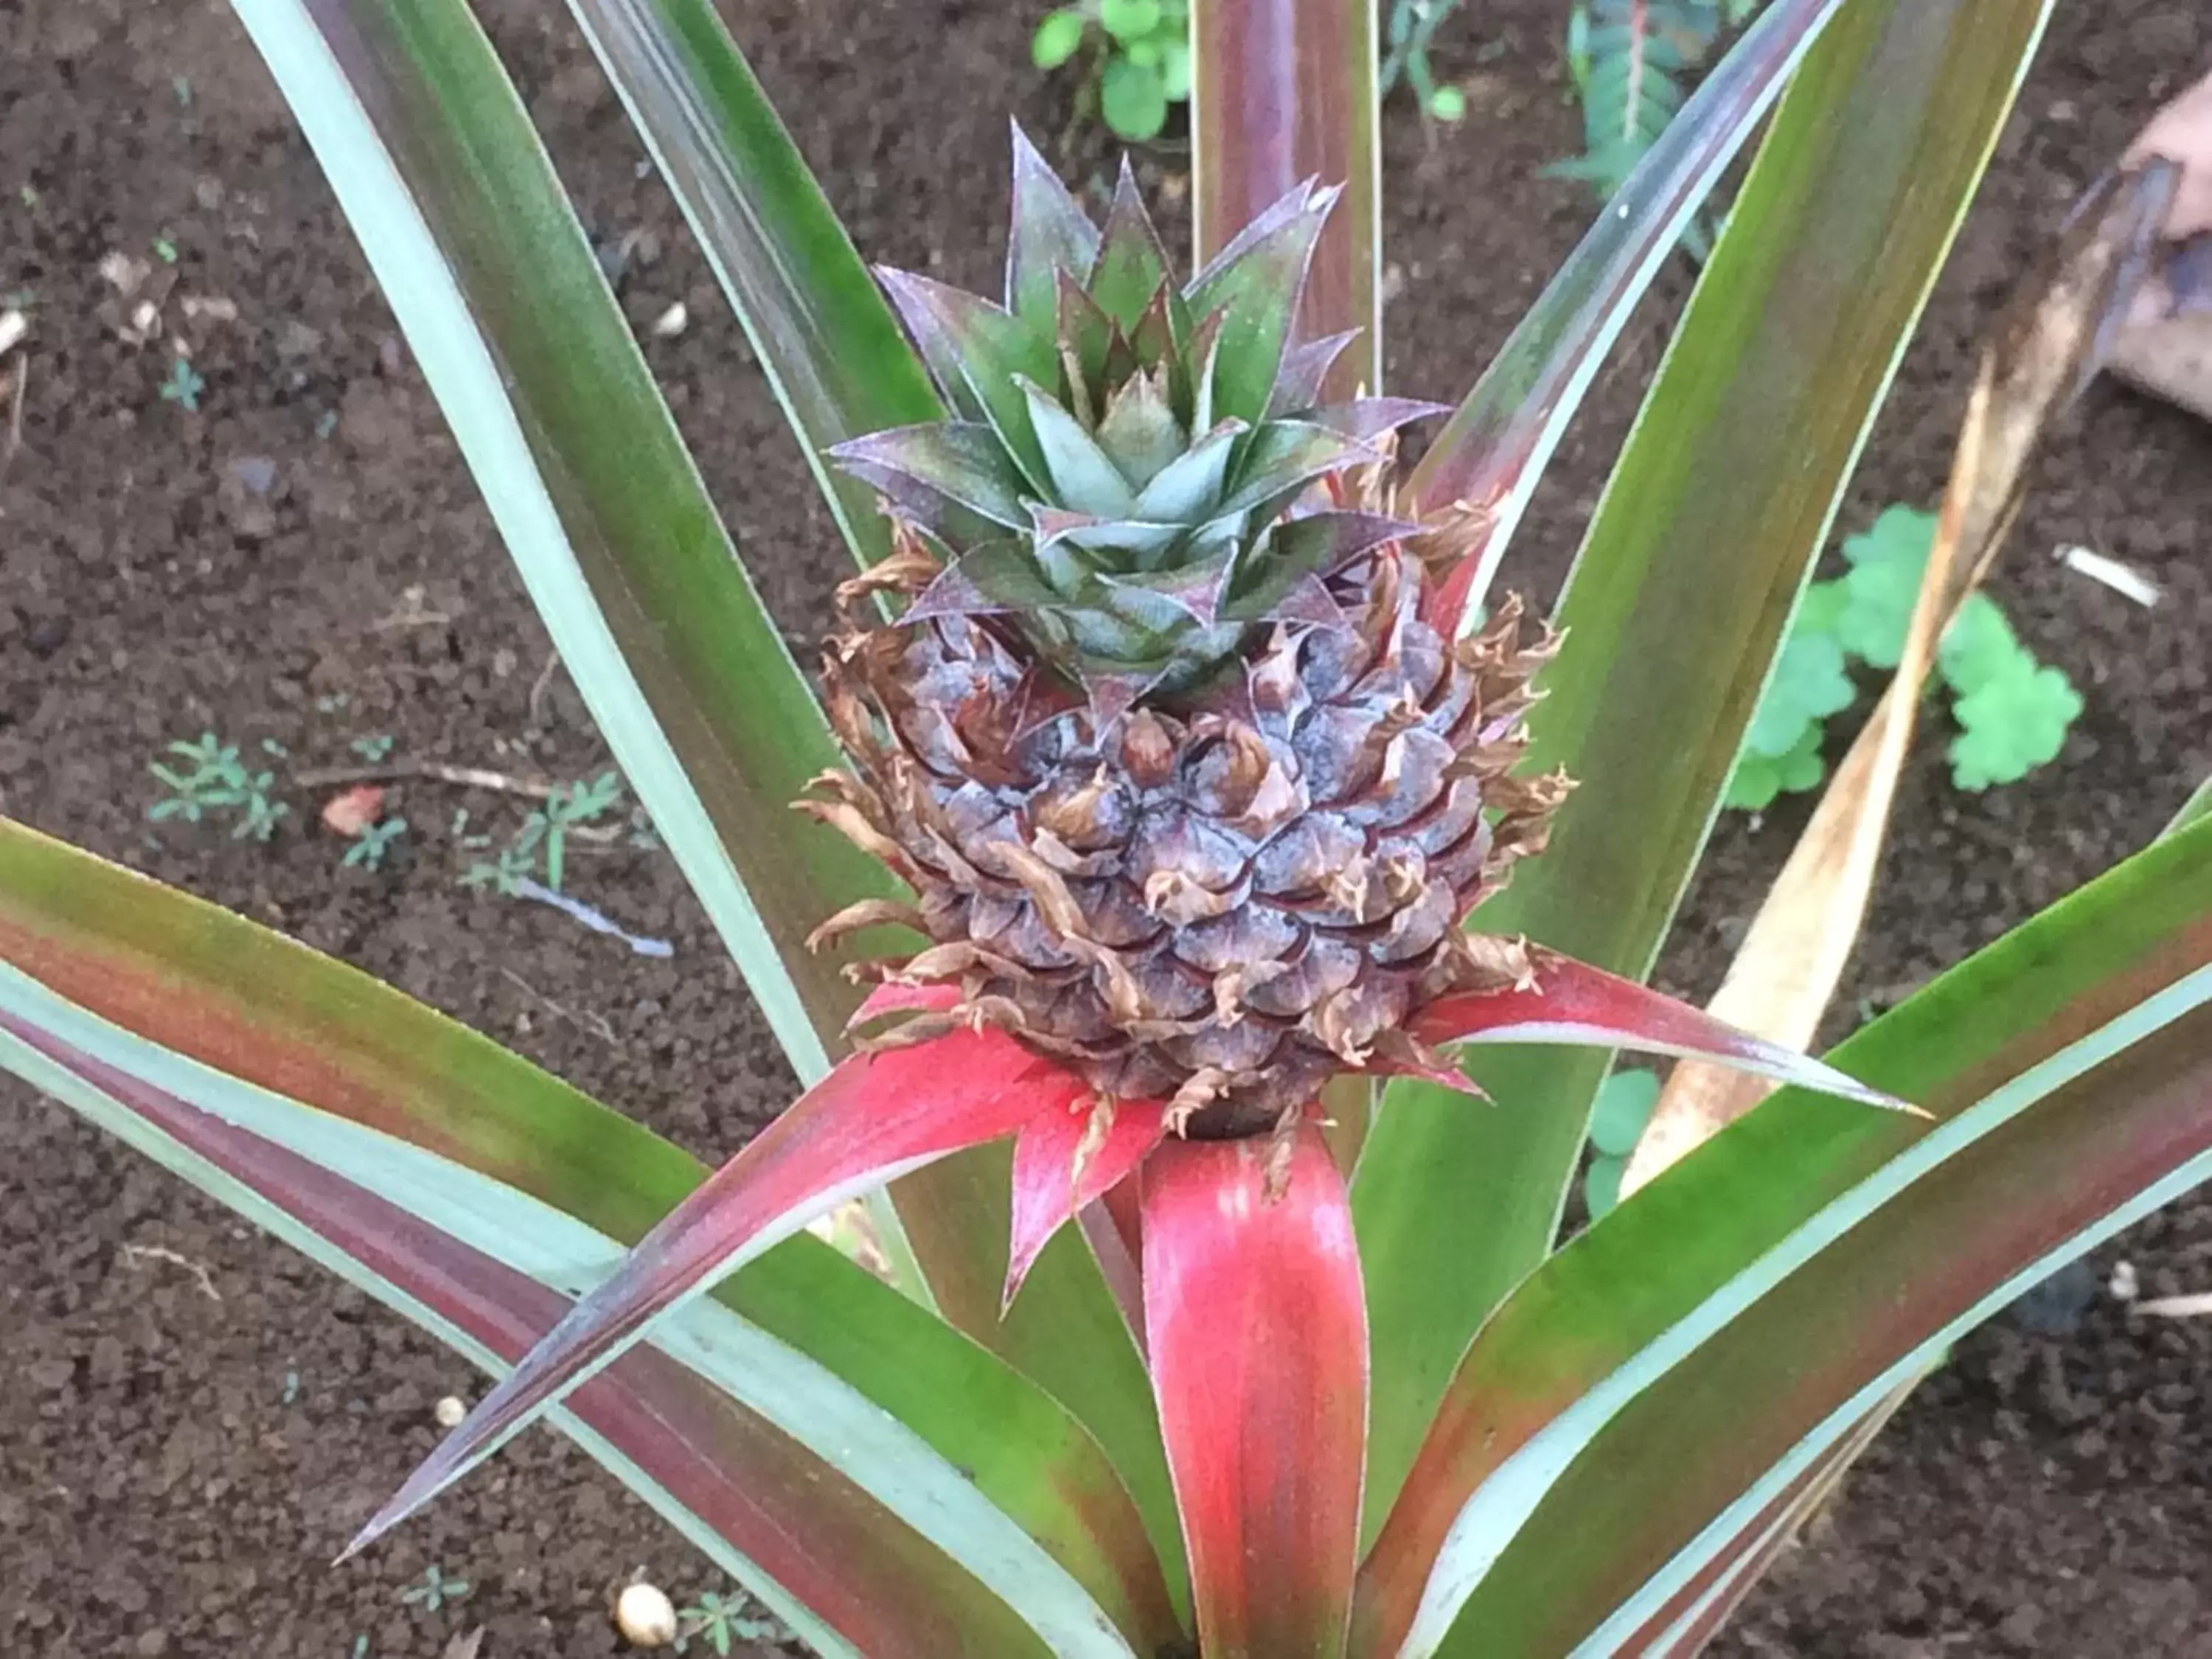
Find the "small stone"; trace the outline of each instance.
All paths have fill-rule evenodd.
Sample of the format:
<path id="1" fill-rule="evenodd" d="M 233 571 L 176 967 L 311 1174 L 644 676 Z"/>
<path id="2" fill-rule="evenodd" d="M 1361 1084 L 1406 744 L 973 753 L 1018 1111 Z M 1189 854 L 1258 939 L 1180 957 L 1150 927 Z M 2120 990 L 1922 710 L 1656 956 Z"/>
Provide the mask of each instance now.
<path id="1" fill-rule="evenodd" d="M 658 315 L 651 326 L 651 331 L 657 338 L 668 339 L 680 336 L 688 325 L 688 308 L 681 300 L 670 305 Z"/>
<path id="2" fill-rule="evenodd" d="M 678 1630 L 677 1613 L 668 1596 L 658 1588 L 647 1583 L 634 1583 L 623 1589 L 616 1607 L 616 1625 L 626 1641 L 635 1647 L 656 1649 L 675 1641 Z"/>
<path id="3" fill-rule="evenodd" d="M 465 1419 L 467 1414 L 466 1405 L 458 1397 L 449 1395 L 439 1399 L 434 1408 L 434 1418 L 440 1426 L 449 1430 L 459 1426 Z"/>
<path id="4" fill-rule="evenodd" d="M 2125 1304 L 2136 1300 L 2140 1292 L 2138 1275 L 2132 1263 L 2125 1259 L 2114 1263 L 2107 1281 L 2107 1294 L 2112 1300 Z"/>

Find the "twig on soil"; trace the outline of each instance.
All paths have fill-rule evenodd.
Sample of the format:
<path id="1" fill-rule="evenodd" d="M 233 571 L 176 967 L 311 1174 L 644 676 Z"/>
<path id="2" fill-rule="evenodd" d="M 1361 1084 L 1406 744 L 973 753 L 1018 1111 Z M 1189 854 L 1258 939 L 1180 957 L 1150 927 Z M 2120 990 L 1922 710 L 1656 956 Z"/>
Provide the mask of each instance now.
<path id="1" fill-rule="evenodd" d="M 158 1261 L 184 1267 L 194 1276 L 201 1290 L 210 1300 L 220 1303 L 222 1299 L 213 1281 L 208 1267 L 166 1247 L 126 1243 L 120 1247 L 124 1260 L 135 1268 L 146 1260 Z"/>
<path id="2" fill-rule="evenodd" d="M 2190 1294 L 2140 1301 L 2133 1304 L 2134 1310 L 2142 1314 L 2170 1318 L 2186 1318 L 2212 1315 L 2212 1291 Z"/>
<path id="3" fill-rule="evenodd" d="M 526 703 L 527 724 L 533 728 L 542 726 L 541 704 L 550 688 L 553 676 L 560 665 L 560 655 L 556 651 L 549 651 L 545 663 L 532 684 Z"/>
<path id="4" fill-rule="evenodd" d="M 556 1017 L 599 1037 L 612 1048 L 621 1048 L 620 1039 L 604 1015 L 589 1012 L 580 1015 L 546 995 L 511 969 L 501 964 L 499 972 L 535 1001 Z"/>
<path id="5" fill-rule="evenodd" d="M 401 761 L 376 765 L 309 769 L 292 775 L 293 784 L 309 791 L 364 783 L 378 783 L 425 779 L 462 787 L 478 788 L 545 802 L 568 788 L 564 783 L 431 761 Z M 586 843 L 611 844 L 623 837 L 623 827 L 570 823 L 564 830 L 568 837 Z"/>
<path id="6" fill-rule="evenodd" d="M 590 930 L 622 939 L 638 955 L 660 958 L 673 957 L 673 947 L 670 941 L 631 934 L 593 908 L 575 898 L 525 877 L 514 884 L 515 894 L 558 908 Z"/>
<path id="7" fill-rule="evenodd" d="M 528 778 L 488 769 L 430 761 L 399 761 L 374 765 L 311 769 L 294 774 L 293 781 L 299 787 L 308 790 L 367 782 L 383 782 L 426 778 L 460 787 L 478 788 L 545 801 L 566 786 L 551 781 Z"/>
<path id="8" fill-rule="evenodd" d="M 13 386 L 7 433 L 4 442 L 0 442 L 0 479 L 4 479 L 6 471 L 21 446 L 23 415 L 32 360 L 27 356 L 21 360 L 13 377 Z"/>
<path id="9" fill-rule="evenodd" d="M 426 608 L 424 589 L 418 586 L 411 586 L 403 591 L 402 603 L 389 614 L 369 625 L 368 632 L 378 633 L 408 628 L 443 624 L 453 620 L 450 613 Z"/>

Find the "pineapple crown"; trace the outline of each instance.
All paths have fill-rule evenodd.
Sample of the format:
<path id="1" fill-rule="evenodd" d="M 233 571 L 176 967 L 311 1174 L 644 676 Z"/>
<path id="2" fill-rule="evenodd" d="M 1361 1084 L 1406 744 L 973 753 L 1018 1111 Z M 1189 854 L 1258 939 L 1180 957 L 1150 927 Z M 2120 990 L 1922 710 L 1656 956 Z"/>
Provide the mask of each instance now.
<path id="1" fill-rule="evenodd" d="M 1126 157 L 1105 225 L 1096 226 L 1017 126 L 1013 134 L 1013 204 L 1003 305 L 908 272 L 878 270 L 951 413 L 949 420 L 875 433 L 830 451 L 841 467 L 871 484 L 940 568 L 906 617 L 1005 614 L 1043 657 L 1098 698 L 1113 687 L 1115 702 L 1188 688 L 1240 649 L 1258 623 L 1341 622 L 1324 580 L 1334 569 L 1415 527 L 1377 513 L 1346 509 L 1316 483 L 1352 468 L 1386 463 L 1394 430 L 1438 406 L 1384 397 L 1322 404 L 1323 380 L 1355 332 L 1299 343 L 1294 322 L 1319 232 L 1339 192 L 1304 182 L 1259 216 L 1188 284 L 1177 286 Z"/>

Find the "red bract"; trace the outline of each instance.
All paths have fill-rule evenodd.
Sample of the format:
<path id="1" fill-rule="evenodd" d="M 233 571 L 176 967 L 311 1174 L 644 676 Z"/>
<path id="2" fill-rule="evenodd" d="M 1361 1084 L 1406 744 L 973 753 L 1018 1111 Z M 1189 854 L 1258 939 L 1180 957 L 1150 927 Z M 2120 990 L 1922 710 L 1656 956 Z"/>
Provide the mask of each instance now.
<path id="1" fill-rule="evenodd" d="M 1297 1212 L 1343 1200 L 1333 1164 L 1324 1182 L 1314 1162 L 1327 1157 L 1309 1109 L 1268 1136 L 1212 1142 L 1182 1140 L 1159 1101 L 1115 1102 L 1097 1097 L 1080 1074 L 995 1030 L 960 1027 L 920 1042 L 850 1056 L 677 1208 L 471 1413 L 349 1544 L 351 1554 L 426 1504 L 533 1418 L 642 1338 L 654 1317 L 705 1289 L 841 1201 L 956 1152 L 1012 1134 L 1016 1139 L 1006 1303 L 1045 1243 L 1072 1216 L 1164 1158 L 1171 1176 L 1145 1176 L 1141 1254 L 1148 1351 L 1164 1426 L 1177 1422 L 1194 1360 L 1179 1346 L 1204 1337 L 1205 1318 L 1157 1313 L 1151 1298 L 1163 1273 L 1182 1285 L 1196 1259 L 1219 1253 L 1201 1283 L 1237 1282 L 1265 1308 L 1296 1304 L 1295 1281 L 1243 1283 L 1298 1273 L 1295 1256 L 1249 1248 L 1250 1228 L 1295 1228 Z M 1900 1103 L 1821 1064 L 1733 1030 L 1690 1006 L 1579 963 L 1538 952 L 1528 988 L 1439 1001 L 1413 1034 L 1428 1041 L 1571 1042 L 1692 1055 L 1886 1105 Z M 1231 1433 L 1238 1419 L 1200 1413 L 1167 1437 L 1179 1490 L 1215 1491 L 1228 1449 L 1208 1437 Z M 939 1012 L 950 998 L 943 987 L 900 987 L 878 993 L 856 1018 L 900 1010 Z M 1340 1376 L 1277 1374 L 1271 1383 L 1325 1415 Z M 1154 1238 L 1164 1205 L 1173 1223 L 1170 1243 Z M 1254 1218 L 1296 1192 L 1292 1213 Z M 1232 1550 L 1212 1557 L 1217 1571 L 1242 1555 Z M 1203 1599 L 1206 1568 L 1193 1559 Z M 1364 1317 L 1357 1358 L 1364 1376 Z M 1292 1409 L 1280 1391 L 1270 1408 Z"/>

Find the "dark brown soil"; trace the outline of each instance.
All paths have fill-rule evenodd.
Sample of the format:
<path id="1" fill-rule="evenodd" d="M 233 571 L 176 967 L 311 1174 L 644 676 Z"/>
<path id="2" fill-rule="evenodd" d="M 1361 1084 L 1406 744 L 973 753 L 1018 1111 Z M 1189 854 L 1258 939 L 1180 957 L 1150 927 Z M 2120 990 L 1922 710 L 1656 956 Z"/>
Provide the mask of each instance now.
<path id="1" fill-rule="evenodd" d="M 666 860 L 626 849 L 582 864 L 574 884 L 625 926 L 674 941 L 672 960 L 648 962 L 542 908 L 461 890 L 452 813 L 511 828 L 521 807 L 500 797 L 411 786 L 410 849 L 384 872 L 343 870 L 305 795 L 270 846 L 146 817 L 160 745 L 204 731 L 284 744 L 296 766 L 343 763 L 352 739 L 390 733 L 402 755 L 577 777 L 605 758 L 538 627 L 313 162 L 221 0 L 13 0 L 0 14 L 0 294 L 34 290 L 22 444 L 0 477 L 0 808 L 237 908 L 398 981 L 705 1153 L 726 1152 L 777 1107 L 787 1081 L 771 1043 Z M 716 1585 L 695 1553 L 564 1443 L 534 1435 L 367 1560 L 326 1566 L 340 1539 L 432 1440 L 434 1401 L 476 1384 L 463 1364 L 119 1147 L 11 1084 L 0 1103 L 0 1651 L 13 1655 L 425 1656 L 483 1624 L 486 1654 L 611 1652 L 605 1593 L 638 1566 L 682 1597 Z M 2070 1333 L 2039 1336 L 2008 1321 L 1966 1342 L 1856 1473 L 1841 1503 L 1722 1644 L 1731 1655 L 2201 1655 L 2212 1650 L 2212 1325 L 2147 1325 L 2101 1304 Z M 2082 685 L 2089 708 L 2057 767 L 1989 796 L 1952 793 L 1933 744 L 1912 768 L 1868 941 L 1840 1006 L 1886 1002 L 2145 842 L 2212 762 L 2211 582 L 2198 553 L 2212 511 L 2212 432 L 2119 391 L 2097 388 L 2056 447 L 1997 587 L 2026 638 Z M 1005 112 L 1056 135 L 1066 105 L 1025 69 L 1025 7 L 961 0 L 767 0 L 739 9 L 739 33 L 860 242 L 872 255 L 980 284 L 999 258 Z M 1430 132 L 1399 107 L 1388 121 L 1395 386 L 1441 398 L 1458 393 L 1590 215 L 1576 186 L 1540 175 L 1577 133 L 1558 70 L 1556 0 L 1492 0 L 1447 34 L 1443 65 L 1468 88 L 1469 120 Z M 684 300 L 692 327 L 649 349 L 734 529 L 788 629 L 812 633 L 842 556 L 739 337 L 560 11 L 512 1 L 488 9 L 597 236 L 629 252 L 620 286 L 640 322 Z M 2015 270 L 2155 102 L 2212 49 L 2212 24 L 2187 0 L 2064 7 L 1851 495 L 1846 520 L 1935 495 L 1978 331 Z M 1523 583 L 1553 586 L 1657 352 L 1680 272 L 1626 340 L 1524 533 Z M 1793 827 L 1724 824 L 1663 975 L 1674 989 L 1708 990 Z M 157 238 L 175 250 L 173 324 L 186 295 L 234 300 L 237 319 L 185 324 L 206 388 L 196 413 L 161 398 L 167 349 L 127 343 L 99 261 L 113 249 L 151 261 Z M 2190 1201 L 2136 1228 L 2117 1248 L 2155 1291 L 2212 1282 L 2212 1206 Z M 2148 613 L 2053 563 L 2053 548 L 2076 541 L 2136 563 L 2166 587 Z M 474 1588 L 441 1613 L 403 1603 L 400 1591 L 434 1562 Z M 1082 133 L 1058 140 L 1073 173 L 1103 177 L 1105 147 Z M 1178 158 L 1162 149 L 1147 181 L 1172 198 Z"/>

